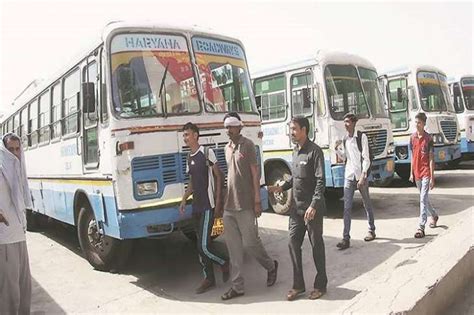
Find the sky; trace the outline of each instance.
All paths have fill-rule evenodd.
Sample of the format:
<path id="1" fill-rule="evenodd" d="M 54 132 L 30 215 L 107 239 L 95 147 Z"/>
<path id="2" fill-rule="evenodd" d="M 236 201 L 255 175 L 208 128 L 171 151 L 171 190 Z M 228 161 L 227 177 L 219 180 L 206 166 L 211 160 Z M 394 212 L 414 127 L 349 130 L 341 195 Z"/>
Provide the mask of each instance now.
<path id="1" fill-rule="evenodd" d="M 0 111 L 7 111 L 15 97 L 32 81 L 39 78 L 48 78 L 72 61 L 74 57 L 100 39 L 103 28 L 108 22 L 119 20 L 146 21 L 176 25 L 194 25 L 240 39 L 245 47 L 250 73 L 308 58 L 320 49 L 336 50 L 360 55 L 373 63 L 379 72 L 412 64 L 426 64 L 435 66 L 447 73 L 448 77 L 474 73 L 473 19 L 474 1 L 465 2 L 399 1 L 394 2 L 376 1 L 367 2 L 353 1 L 252 1 L 241 0 L 237 1 L 192 1 L 176 0 L 172 1 L 114 0 L 79 1 L 75 0 L 49 1 L 6 0 L 0 2 Z"/>

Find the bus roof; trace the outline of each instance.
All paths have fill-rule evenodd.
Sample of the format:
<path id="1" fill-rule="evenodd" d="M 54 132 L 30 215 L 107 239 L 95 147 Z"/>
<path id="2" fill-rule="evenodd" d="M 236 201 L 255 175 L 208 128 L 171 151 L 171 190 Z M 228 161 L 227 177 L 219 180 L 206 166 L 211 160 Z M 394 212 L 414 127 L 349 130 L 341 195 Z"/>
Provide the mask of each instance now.
<path id="1" fill-rule="evenodd" d="M 450 77 L 448 78 L 448 82 L 449 84 L 459 82 L 463 79 L 470 78 L 474 78 L 474 74 L 465 74 L 463 75 Z"/>
<path id="2" fill-rule="evenodd" d="M 381 72 L 380 74 L 390 76 L 388 77 L 399 75 L 411 73 L 416 73 L 419 71 L 427 71 L 436 72 L 442 74 L 446 76 L 445 72 L 438 68 L 434 66 L 426 65 L 411 65 L 407 66 L 403 66 L 398 68 L 396 68 Z"/>
<path id="3" fill-rule="evenodd" d="M 314 57 L 313 57 L 292 63 L 267 69 L 253 73 L 251 78 L 256 78 L 263 77 L 274 74 L 309 67 L 315 65 L 319 65 L 324 66 L 330 64 L 351 65 L 355 65 L 375 70 L 374 66 L 371 62 L 364 58 L 356 55 L 342 52 L 332 51 L 319 50 Z"/>

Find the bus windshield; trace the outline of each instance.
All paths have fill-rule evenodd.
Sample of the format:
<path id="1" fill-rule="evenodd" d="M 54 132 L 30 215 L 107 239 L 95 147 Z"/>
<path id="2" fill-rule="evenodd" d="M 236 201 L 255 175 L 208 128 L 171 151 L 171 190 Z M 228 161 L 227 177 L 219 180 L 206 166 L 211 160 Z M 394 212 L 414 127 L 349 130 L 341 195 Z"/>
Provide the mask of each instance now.
<path id="1" fill-rule="evenodd" d="M 444 75 L 438 73 L 438 78 L 440 82 L 441 86 L 441 88 L 445 97 L 445 101 L 447 105 L 447 110 L 454 113 L 455 111 L 454 107 L 451 101 L 450 96 L 449 87 L 447 81 L 447 77 Z"/>
<path id="2" fill-rule="evenodd" d="M 377 73 L 373 70 L 368 69 L 364 68 L 359 68 L 359 73 L 361 78 L 363 89 L 370 107 L 371 113 L 373 117 L 378 118 L 388 118 L 388 114 L 385 108 L 381 93 L 378 87 L 377 78 Z"/>
<path id="3" fill-rule="evenodd" d="M 243 50 L 238 44 L 221 40 L 199 37 L 193 37 L 192 42 L 193 48 L 199 71 L 202 84 L 206 111 L 211 112 L 227 112 L 232 111 L 250 113 L 257 113 L 256 106 L 252 94 L 251 84 Z"/>
<path id="4" fill-rule="evenodd" d="M 423 110 L 427 112 L 446 111 L 447 107 L 445 95 L 441 88 L 441 85 L 438 77 L 435 72 L 426 72 L 422 71 L 417 73 L 417 79 L 420 93 L 421 103 Z"/>
<path id="5" fill-rule="evenodd" d="M 186 40 L 183 36 L 156 34 L 119 34 L 112 39 L 111 48 L 112 96 L 114 109 L 118 117 L 123 118 L 148 117 L 171 115 L 176 115 L 200 112 L 200 107 L 189 52 Z"/>
<path id="6" fill-rule="evenodd" d="M 470 110 L 474 110 L 474 77 L 472 78 L 466 78 L 461 80 L 461 85 L 463 93 L 465 107 Z"/>
<path id="7" fill-rule="evenodd" d="M 336 120 L 343 120 L 344 115 L 348 113 L 353 113 L 359 118 L 369 118 L 369 112 L 360 81 L 355 67 L 351 65 L 327 65 L 324 71 L 328 102 L 332 117 Z"/>

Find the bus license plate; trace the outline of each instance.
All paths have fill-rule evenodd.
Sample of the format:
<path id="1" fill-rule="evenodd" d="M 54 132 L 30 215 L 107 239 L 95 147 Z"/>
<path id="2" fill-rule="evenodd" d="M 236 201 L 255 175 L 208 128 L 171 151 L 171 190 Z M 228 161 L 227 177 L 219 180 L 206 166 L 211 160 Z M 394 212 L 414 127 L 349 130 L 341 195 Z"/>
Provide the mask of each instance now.
<path id="1" fill-rule="evenodd" d="M 216 218 L 214 221 L 214 223 L 212 229 L 211 236 L 218 236 L 222 234 L 224 230 L 223 219 L 221 218 Z"/>

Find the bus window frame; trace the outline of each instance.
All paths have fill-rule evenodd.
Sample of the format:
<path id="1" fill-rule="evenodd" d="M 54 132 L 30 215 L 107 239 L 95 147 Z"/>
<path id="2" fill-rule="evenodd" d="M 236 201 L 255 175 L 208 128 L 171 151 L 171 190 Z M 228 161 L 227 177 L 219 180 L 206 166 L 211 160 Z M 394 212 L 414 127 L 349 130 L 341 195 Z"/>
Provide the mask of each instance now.
<path id="1" fill-rule="evenodd" d="M 314 79 L 310 72 L 306 70 L 297 70 L 300 72 L 295 72 L 291 74 L 290 79 L 289 89 L 290 95 L 290 103 L 289 105 L 291 113 L 291 117 L 294 117 L 293 96 L 293 78 L 297 76 L 309 76 L 311 80 L 310 84 L 306 79 L 306 84 L 301 87 L 298 87 L 297 91 L 303 91 L 304 89 L 308 89 L 308 93 L 312 94 L 311 90 L 313 85 Z M 310 100 L 311 114 L 299 114 L 299 116 L 303 116 L 309 120 L 310 126 L 310 130 L 311 128 L 311 122 L 313 122 L 313 130 L 308 131 L 308 136 L 310 140 L 314 140 L 315 138 L 316 125 L 314 109 L 314 103 Z"/>
<path id="2" fill-rule="evenodd" d="M 61 111 L 62 115 L 61 120 L 61 130 L 62 128 L 61 137 L 62 140 L 67 140 L 79 136 L 81 132 L 81 121 L 80 117 L 81 113 L 81 96 L 80 98 L 81 90 L 81 70 L 79 66 L 75 66 L 60 78 L 61 84 L 61 96 L 62 94 L 61 103 Z M 76 73 L 74 72 L 78 72 L 79 76 L 79 89 L 76 94 L 68 98 L 68 100 L 74 97 L 78 98 L 77 99 L 77 106 L 76 110 L 70 113 L 66 117 L 65 106 L 65 81 L 72 75 Z M 76 132 L 66 133 L 66 125 L 65 121 L 73 115 L 77 115 L 76 119 L 77 123 Z"/>
<path id="3" fill-rule="evenodd" d="M 99 76 L 99 65 L 100 65 L 95 56 L 92 56 L 91 61 L 89 61 L 89 58 L 86 58 L 86 63 L 81 69 L 80 77 L 81 87 L 81 96 L 82 94 L 82 84 L 86 82 L 94 83 L 95 103 L 95 110 L 96 119 L 94 120 L 89 119 L 90 112 L 86 114 L 82 109 L 79 119 L 83 122 L 80 126 L 80 131 L 82 134 L 82 164 L 85 171 L 89 173 L 98 169 L 100 163 L 99 144 L 98 140 L 99 130 L 99 114 L 100 102 L 98 96 L 99 91 L 98 89 L 99 87 L 97 83 Z M 97 149 L 97 162 L 88 163 L 86 162 L 87 155 L 86 150 L 88 147 L 86 144 L 86 134 L 88 130 L 91 130 L 95 128 L 96 129 Z M 97 74 L 95 78 L 90 78 L 90 75 L 88 81 L 86 81 L 86 72 L 95 65 Z M 83 108 L 83 99 L 81 99 L 80 107 Z M 91 122 L 91 124 L 86 124 L 86 118 Z"/>
<path id="4" fill-rule="evenodd" d="M 262 81 L 282 76 L 283 77 L 284 85 L 285 85 L 283 90 L 284 96 L 284 102 L 285 112 L 284 116 L 280 118 L 264 120 L 262 117 L 261 110 L 257 107 L 257 103 L 256 106 L 260 116 L 262 124 L 276 123 L 281 122 L 285 122 L 288 118 L 289 111 L 288 96 L 287 72 L 281 72 L 283 73 L 279 73 L 266 76 L 258 78 L 259 79 L 254 79 L 253 84 L 253 92 L 255 100 L 255 104 L 256 103 L 257 96 L 256 91 L 256 87 L 257 81 Z M 275 94 L 281 92 L 273 92 L 272 93 L 268 93 L 265 95 Z M 261 98 L 262 93 L 261 95 L 259 95 Z"/>
<path id="5" fill-rule="evenodd" d="M 35 96 L 28 104 L 27 106 L 28 110 L 28 126 L 27 130 L 28 144 L 28 148 L 30 149 L 34 149 L 38 147 L 39 141 L 39 132 L 38 134 L 39 127 L 38 129 L 39 123 L 38 117 L 39 115 L 39 111 L 38 100 L 39 100 L 38 96 Z M 31 108 L 32 106 L 36 106 L 36 128 L 33 132 L 30 123 L 31 119 Z M 31 140 L 32 134 L 36 134 L 37 138 L 38 136 L 37 142 L 33 145 Z"/>
<path id="6" fill-rule="evenodd" d="M 388 78 L 387 82 L 388 92 L 389 92 L 388 99 L 389 105 L 388 107 L 390 123 L 392 124 L 392 113 L 398 113 L 405 112 L 406 122 L 406 128 L 392 128 L 393 131 L 404 131 L 408 130 L 410 126 L 409 121 L 410 118 L 409 113 L 411 102 L 409 99 L 408 94 L 408 82 L 407 78 L 403 76 L 399 76 L 399 77 Z M 405 89 L 404 87 L 406 98 L 406 105 L 405 109 L 393 110 L 392 107 L 392 98 L 390 94 L 390 82 L 397 81 L 403 81 L 401 80 L 405 81 Z"/>
<path id="7" fill-rule="evenodd" d="M 38 97 L 39 106 L 38 107 L 38 146 L 40 147 L 45 146 L 49 144 L 51 139 L 51 127 L 50 129 L 51 121 L 51 90 L 52 89 L 48 88 L 43 91 L 42 91 Z M 41 127 L 40 121 L 41 109 L 41 100 L 47 92 L 49 94 L 47 111 L 49 112 L 49 121 L 44 123 L 46 124 L 45 125 Z M 45 141 L 41 142 L 41 138 L 40 137 L 41 133 L 41 129 L 45 129 L 48 128 L 49 132 L 47 141 Z"/>

